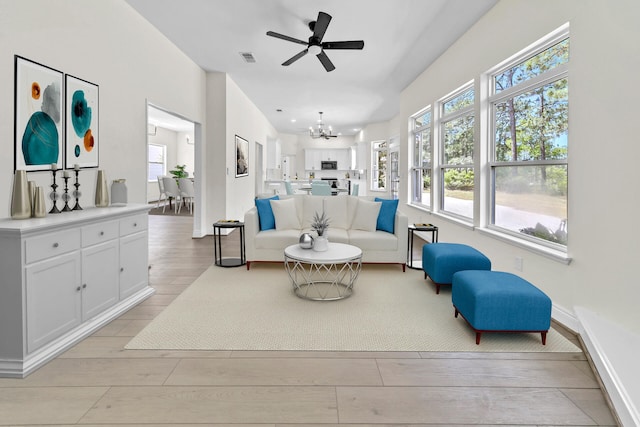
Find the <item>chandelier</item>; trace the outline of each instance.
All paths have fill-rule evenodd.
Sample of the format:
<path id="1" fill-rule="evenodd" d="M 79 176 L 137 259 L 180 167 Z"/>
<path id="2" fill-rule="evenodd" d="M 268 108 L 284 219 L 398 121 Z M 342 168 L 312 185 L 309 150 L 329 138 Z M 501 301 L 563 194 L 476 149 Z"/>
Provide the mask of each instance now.
<path id="1" fill-rule="evenodd" d="M 316 128 L 310 127 L 309 130 L 311 138 L 315 139 L 322 138 L 327 139 L 336 137 L 336 135 L 332 135 L 332 130 L 330 126 L 326 128 L 325 127 L 322 120 L 322 116 L 323 112 L 319 112 L 320 118 L 318 124 Z"/>

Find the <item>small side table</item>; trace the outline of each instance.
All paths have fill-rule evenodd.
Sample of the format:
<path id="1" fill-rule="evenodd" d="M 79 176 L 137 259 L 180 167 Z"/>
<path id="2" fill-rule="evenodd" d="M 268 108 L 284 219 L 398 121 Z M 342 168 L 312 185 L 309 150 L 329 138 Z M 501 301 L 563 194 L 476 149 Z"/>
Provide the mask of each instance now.
<path id="1" fill-rule="evenodd" d="M 227 221 L 219 221 L 213 224 L 214 234 L 214 255 L 215 265 L 223 267 L 237 267 L 246 264 L 245 246 L 244 227 L 244 222 L 229 220 Z M 228 257 L 223 259 L 222 255 L 221 238 L 221 229 L 233 228 L 238 228 L 240 237 L 240 258 L 230 258 Z"/>
<path id="2" fill-rule="evenodd" d="M 431 243 L 438 242 L 438 227 L 432 224 L 408 224 L 408 244 L 407 267 L 414 269 L 422 270 L 422 260 L 413 261 L 413 251 L 414 231 L 422 231 L 431 232 Z"/>

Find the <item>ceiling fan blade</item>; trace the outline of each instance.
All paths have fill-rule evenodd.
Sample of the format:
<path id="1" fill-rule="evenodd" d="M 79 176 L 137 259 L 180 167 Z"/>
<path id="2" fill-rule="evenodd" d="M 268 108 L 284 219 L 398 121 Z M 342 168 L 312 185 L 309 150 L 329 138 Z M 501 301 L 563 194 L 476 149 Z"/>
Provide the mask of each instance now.
<path id="1" fill-rule="evenodd" d="M 306 49 L 302 51 L 294 56 L 283 63 L 282 64 L 283 66 L 287 66 L 291 64 L 301 58 L 308 53 L 308 49 Z"/>
<path id="2" fill-rule="evenodd" d="M 323 12 L 319 12 L 318 17 L 315 24 L 312 37 L 320 41 L 322 40 L 329 24 L 332 18 L 331 16 Z"/>
<path id="3" fill-rule="evenodd" d="M 281 39 L 292 42 L 305 45 L 308 45 L 308 42 L 291 37 L 278 33 L 271 31 L 267 31 L 266 35 Z"/>
<path id="4" fill-rule="evenodd" d="M 322 42 L 322 49 L 363 49 L 364 45 L 364 41 L 360 40 L 355 41 L 344 41 Z"/>
<path id="5" fill-rule="evenodd" d="M 316 55 L 326 70 L 328 72 L 333 71 L 335 68 L 334 64 L 331 61 L 326 54 L 325 54 L 323 50 L 320 54 Z"/>

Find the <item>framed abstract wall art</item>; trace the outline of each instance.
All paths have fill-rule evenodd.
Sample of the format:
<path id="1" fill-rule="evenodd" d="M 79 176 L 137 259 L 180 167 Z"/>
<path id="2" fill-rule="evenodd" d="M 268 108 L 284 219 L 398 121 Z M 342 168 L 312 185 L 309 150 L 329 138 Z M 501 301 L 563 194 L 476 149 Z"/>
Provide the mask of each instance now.
<path id="1" fill-rule="evenodd" d="M 236 153 L 236 177 L 243 177 L 249 175 L 249 150 L 248 141 L 236 135 L 235 137 Z"/>
<path id="2" fill-rule="evenodd" d="M 81 168 L 99 167 L 99 86 L 89 82 L 70 75 L 66 75 L 66 101 L 65 105 L 66 125 L 65 160 L 67 169 L 77 165 Z"/>
<path id="3" fill-rule="evenodd" d="M 63 134 L 62 101 L 63 73 L 59 71 L 16 55 L 15 60 L 15 69 L 14 106 L 15 110 L 14 135 L 15 142 L 14 157 L 14 169 L 27 171 L 50 170 L 55 163 L 57 168 L 62 168 L 63 154 Z"/>

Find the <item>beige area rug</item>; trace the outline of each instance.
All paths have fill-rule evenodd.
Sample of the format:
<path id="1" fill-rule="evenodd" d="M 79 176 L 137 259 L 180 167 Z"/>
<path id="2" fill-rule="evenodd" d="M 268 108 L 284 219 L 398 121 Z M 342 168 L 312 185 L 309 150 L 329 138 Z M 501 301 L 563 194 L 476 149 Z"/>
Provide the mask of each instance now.
<path id="1" fill-rule="evenodd" d="M 580 352 L 579 348 L 552 329 L 549 333 L 545 347 L 541 343 L 540 334 L 483 334 L 480 345 L 475 345 L 475 334 L 461 317 L 455 318 L 449 289 L 443 288 L 440 295 L 435 295 L 434 286 L 424 280 L 422 271 L 408 270 L 404 274 L 398 266 L 364 265 L 350 298 L 337 301 L 310 301 L 296 297 L 282 264 L 253 264 L 251 269 L 210 267 L 145 328 L 126 345 L 127 349 L 208 350 L 292 350 L 337 351 L 450 351 L 519 352 Z"/>

